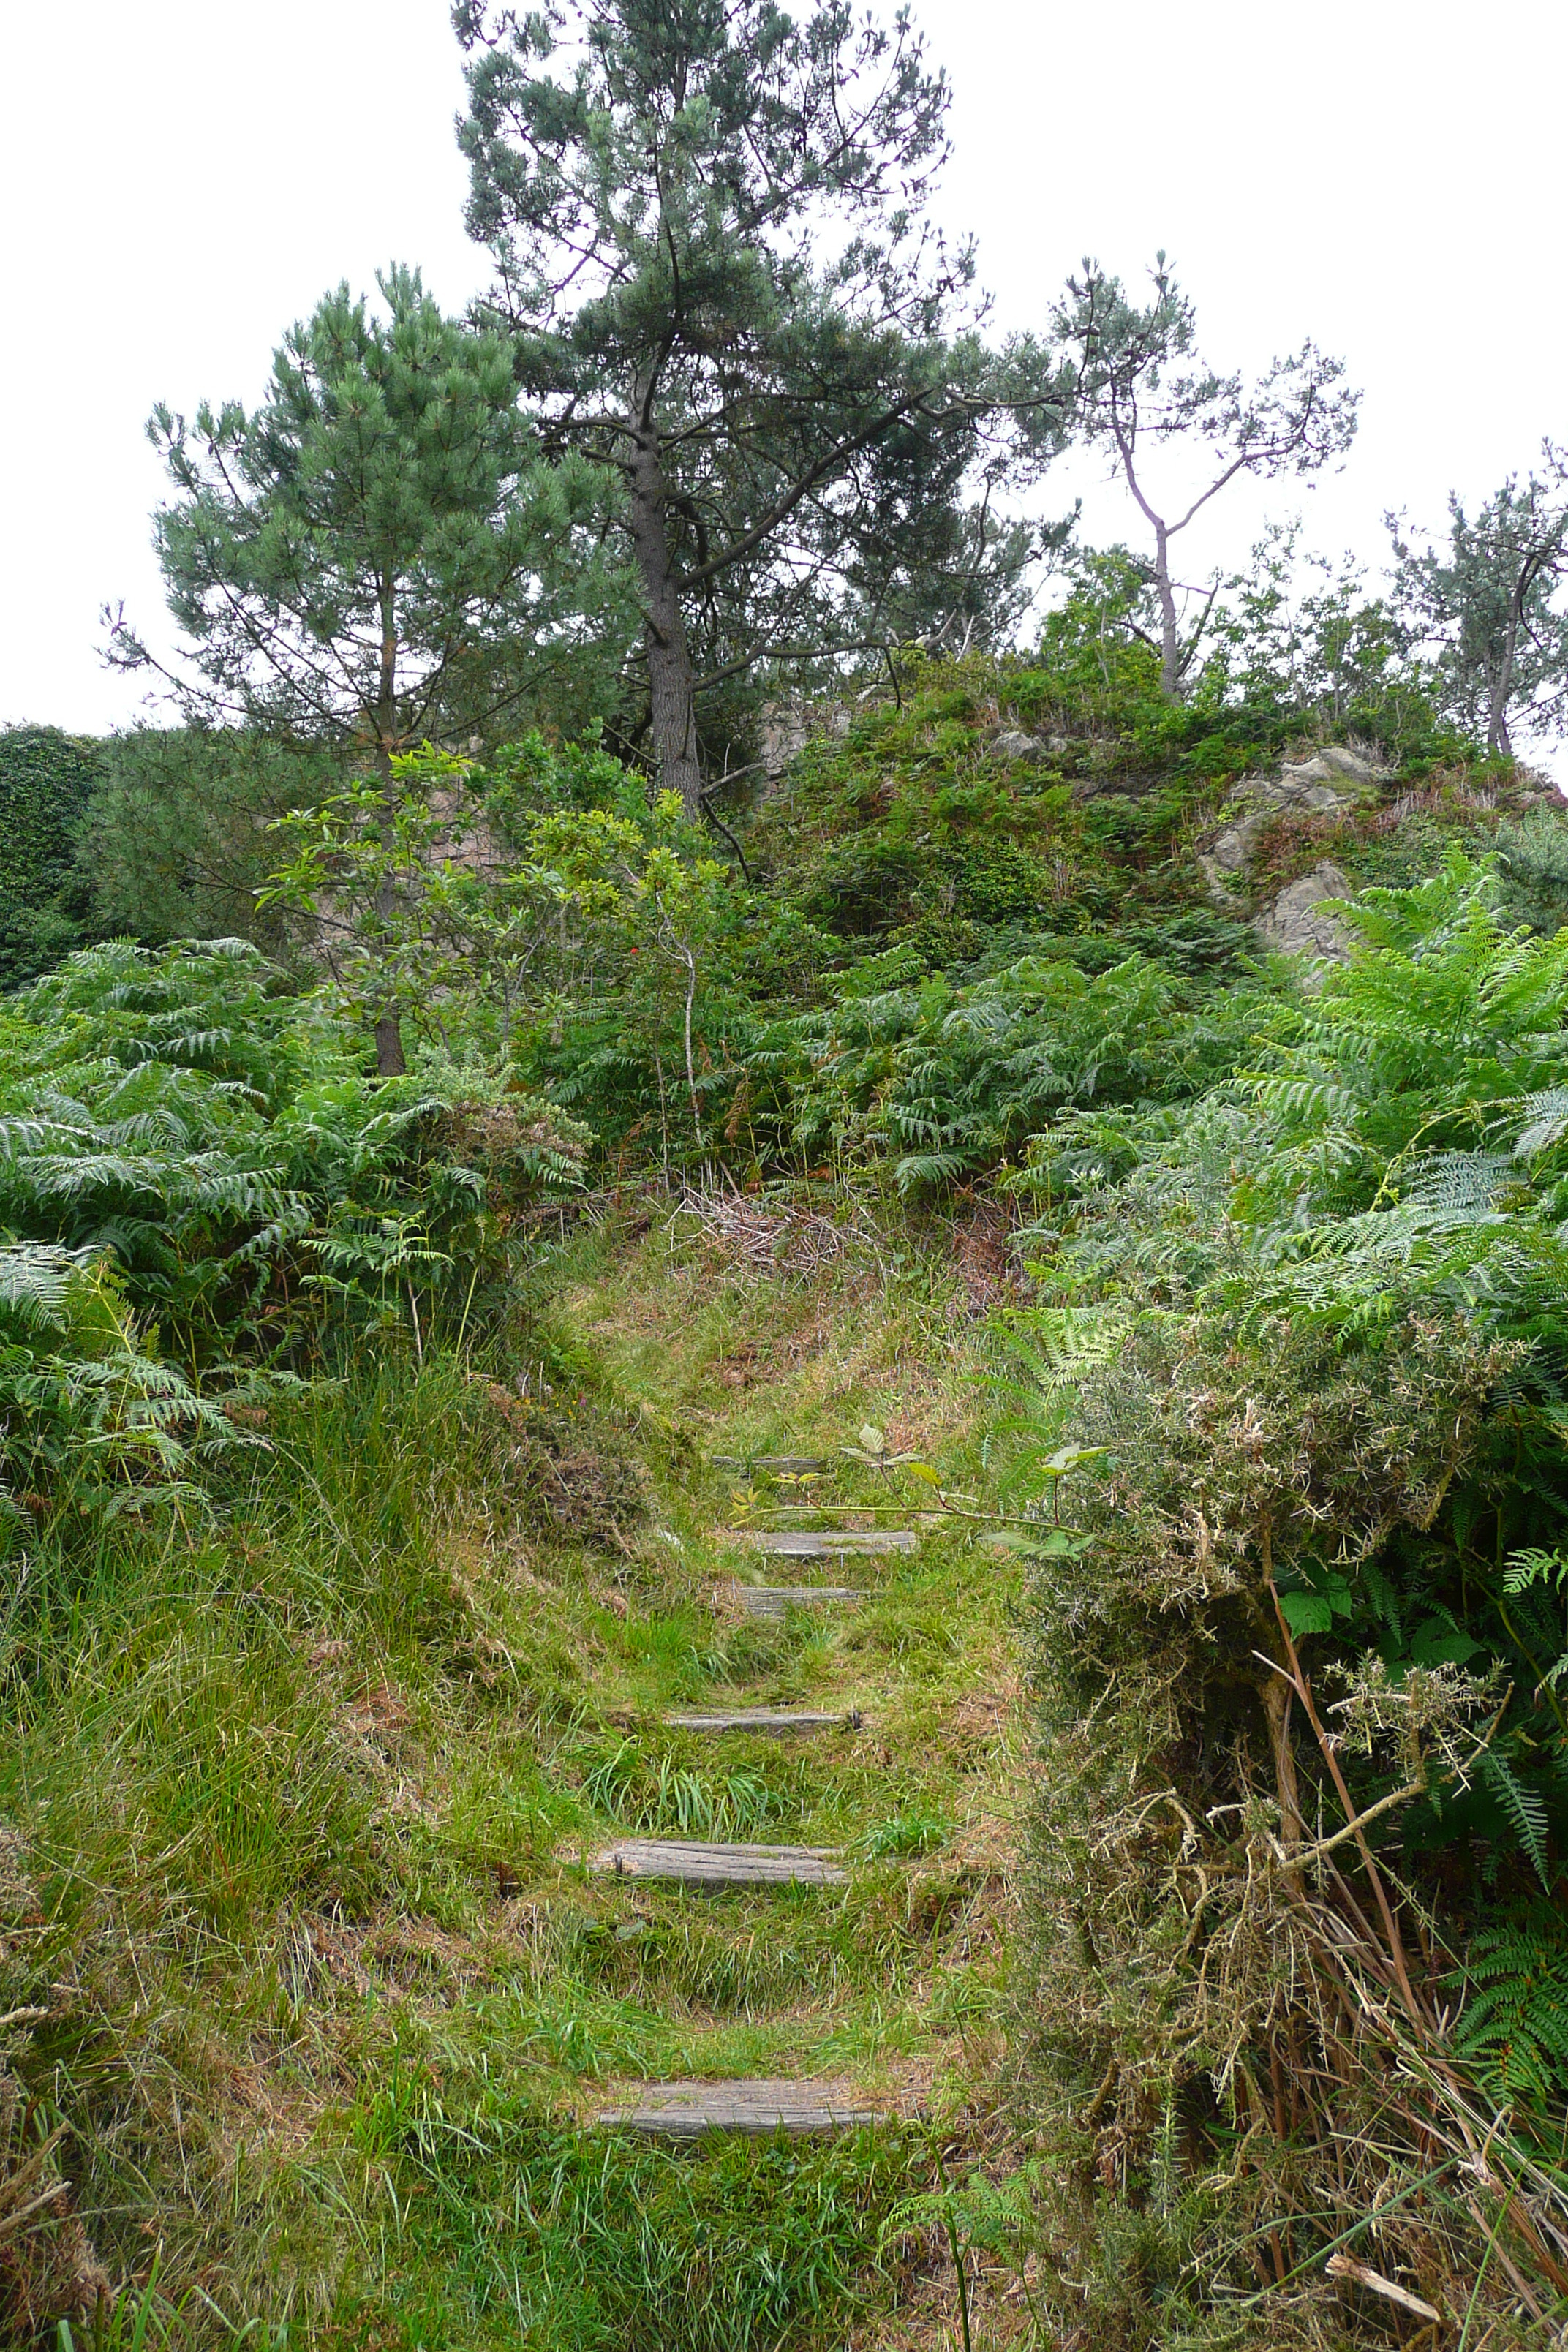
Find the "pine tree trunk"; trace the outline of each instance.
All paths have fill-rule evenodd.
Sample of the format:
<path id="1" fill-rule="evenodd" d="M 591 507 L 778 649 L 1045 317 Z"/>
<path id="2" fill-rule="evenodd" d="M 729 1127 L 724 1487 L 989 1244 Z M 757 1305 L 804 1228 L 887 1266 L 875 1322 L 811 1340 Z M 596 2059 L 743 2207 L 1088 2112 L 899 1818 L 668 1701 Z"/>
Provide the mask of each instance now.
<path id="1" fill-rule="evenodd" d="M 1155 583 L 1161 614 L 1162 691 L 1172 701 L 1181 699 L 1181 668 L 1177 608 L 1170 574 L 1167 535 L 1163 523 L 1156 526 Z"/>
<path id="2" fill-rule="evenodd" d="M 639 398 L 632 421 L 629 479 L 631 534 L 642 588 L 645 637 L 649 670 L 651 734 L 661 789 L 679 793 L 686 815 L 695 823 L 701 817 L 701 779 L 697 752 L 693 670 L 665 527 L 665 488 L 661 469 L 658 426 L 646 402 Z"/>
<path id="3" fill-rule="evenodd" d="M 391 751 L 395 736 L 396 709 L 395 690 L 397 642 L 393 584 L 384 580 L 382 593 L 383 639 L 381 652 L 380 694 L 376 709 L 377 730 L 375 758 L 386 814 L 383 825 L 384 843 L 389 847 L 393 835 Z M 374 1031 L 378 1074 L 383 1077 L 405 1075 L 407 1066 L 396 1006 L 389 1004 L 375 1017 Z M 395 884 L 388 874 L 377 892 L 375 911 L 384 923 L 389 923 L 396 906 Z"/>
<path id="4" fill-rule="evenodd" d="M 1525 591 L 1525 575 L 1521 573 L 1513 593 L 1500 665 L 1495 672 L 1489 670 L 1489 752 L 1512 757 L 1511 745 L 1507 721 L 1507 711 L 1511 694 L 1519 630 Z"/>
<path id="5" fill-rule="evenodd" d="M 396 1013 L 387 1013 L 376 1021 L 374 1030 L 378 1073 L 382 1077 L 405 1075 L 407 1066 L 402 1039 L 400 1022 Z"/>

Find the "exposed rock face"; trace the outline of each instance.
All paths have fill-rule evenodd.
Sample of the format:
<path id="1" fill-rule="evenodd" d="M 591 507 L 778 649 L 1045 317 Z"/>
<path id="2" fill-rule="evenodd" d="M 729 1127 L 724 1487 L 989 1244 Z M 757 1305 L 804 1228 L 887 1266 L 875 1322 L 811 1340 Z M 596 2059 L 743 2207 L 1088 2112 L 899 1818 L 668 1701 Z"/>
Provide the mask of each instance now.
<path id="1" fill-rule="evenodd" d="M 844 706 L 812 703 L 805 696 L 784 695 L 763 705 L 760 714 L 759 746 L 764 793 L 773 790 L 783 780 L 792 763 L 813 738 L 824 735 L 841 740 L 848 731 L 850 713 Z"/>
<path id="2" fill-rule="evenodd" d="M 1069 740 L 1063 735 L 1036 736 L 1017 730 L 1001 731 L 993 740 L 991 749 L 998 757 L 1014 761 L 1042 762 L 1061 758 L 1069 749 Z"/>
<path id="3" fill-rule="evenodd" d="M 1331 818 L 1372 799 L 1391 772 L 1345 746 L 1323 746 L 1303 761 L 1283 763 L 1278 775 L 1244 777 L 1234 795 L 1239 812 L 1197 852 L 1197 861 L 1208 885 L 1211 900 L 1229 911 L 1236 908 L 1235 885 L 1245 885 L 1260 837 L 1284 814 Z M 1341 869 L 1326 861 L 1284 887 L 1253 922 L 1261 942 L 1275 952 L 1306 955 L 1319 961 L 1342 961 L 1348 951 L 1343 929 L 1334 919 L 1316 914 L 1317 902 L 1329 896 L 1352 896 L 1352 887 Z"/>
<path id="4" fill-rule="evenodd" d="M 1330 861 L 1322 861 L 1310 872 L 1286 886 L 1253 925 L 1263 945 L 1279 953 L 1307 956 L 1318 962 L 1345 961 L 1350 947 L 1343 927 L 1333 916 L 1319 912 L 1320 902 L 1328 898 L 1347 898 L 1353 895 L 1352 885 L 1342 869 Z"/>
<path id="5" fill-rule="evenodd" d="M 1277 818 L 1287 813 L 1331 817 L 1372 796 L 1388 773 L 1347 748 L 1329 745 L 1300 762 L 1283 764 L 1278 777 L 1244 777 L 1234 796 L 1242 813 L 1198 852 L 1198 862 L 1217 903 L 1229 907 L 1232 903 L 1226 883 L 1246 877 L 1259 837 Z"/>
<path id="6" fill-rule="evenodd" d="M 1283 763 L 1279 790 L 1328 786 L 1342 793 L 1345 785 L 1366 787 L 1386 782 L 1393 772 L 1376 765 L 1345 747 L 1331 746 L 1321 749 L 1303 762 Z"/>

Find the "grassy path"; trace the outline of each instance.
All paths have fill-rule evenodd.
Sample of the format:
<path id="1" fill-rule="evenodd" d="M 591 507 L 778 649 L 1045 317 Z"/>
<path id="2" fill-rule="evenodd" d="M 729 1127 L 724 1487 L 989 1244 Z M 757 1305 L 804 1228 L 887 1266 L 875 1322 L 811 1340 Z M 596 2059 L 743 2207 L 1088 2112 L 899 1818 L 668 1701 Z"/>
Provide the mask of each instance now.
<path id="1" fill-rule="evenodd" d="M 803 1287 L 728 1272 L 656 1230 L 636 1241 L 584 1234 L 545 1271 L 552 1343 L 537 1374 L 485 1402 L 459 1366 L 366 1383 L 276 1428 L 277 1454 L 211 1553 L 149 1558 L 143 1588 L 114 1576 L 84 1601 L 0 1791 L 44 1881 L 50 1927 L 37 1963 L 77 1985 L 50 2058 L 82 2152 L 79 2201 L 121 2277 L 159 2242 L 168 2294 L 187 2297 L 183 2345 L 228 2342 L 185 2284 L 240 2315 L 289 2310 L 289 2352 L 841 2352 L 957 2345 L 951 2259 L 936 2231 L 887 2231 L 901 2202 L 995 2152 L 1017 1790 L 1013 1570 L 954 1531 L 839 1563 L 768 1559 L 731 1528 L 793 1497 L 779 1524 L 889 1525 L 889 1482 L 843 1453 L 868 1422 L 963 1486 L 977 1473 L 978 1368 L 941 1286 L 837 1270 Z M 598 2124 L 662 2084 L 784 2078 L 816 2082 L 877 2123 L 816 2140 L 722 2136 L 679 2148 Z M 696 1893 L 589 1866 L 628 1836 L 831 1849 L 845 1882 Z M 867 1595 L 854 1609 L 747 1612 L 744 1580 L 852 1582 Z M 809 1738 L 697 1729 L 669 1715 L 810 1708 L 836 1719 Z M 841 1465 L 804 1493 L 710 1465 L 783 1452 Z M 1020 2340 L 1017 2306 L 980 2294 L 977 2347 Z"/>
<path id="2" fill-rule="evenodd" d="M 973 1369 L 944 1327 L 936 1343 L 957 1374 L 931 1373 L 931 1337 L 905 1299 L 713 1286 L 710 1265 L 659 1262 L 652 1249 L 571 1286 L 567 1310 L 628 1395 L 695 1438 L 702 1460 L 805 1455 L 831 1465 L 811 1482 L 693 1466 L 654 1496 L 653 1520 L 625 1572 L 623 1633 L 597 1675 L 597 1754 L 581 1785 L 600 1811 L 643 1835 L 722 1838 L 833 1850 L 848 1867 L 847 1887 L 696 1895 L 648 1886 L 595 1889 L 597 1914 L 618 1948 L 613 1975 L 647 2035 L 639 2075 L 828 2074 L 884 2112 L 941 2125 L 985 2094 L 995 2062 L 1016 1770 L 1011 1628 L 996 1558 L 940 1531 L 911 1554 L 873 1552 L 844 1563 L 770 1561 L 729 1528 L 738 1517 L 763 1527 L 887 1528 L 889 1502 L 919 1502 L 921 1488 L 855 1465 L 844 1453 L 866 1421 L 962 1478 L 973 1433 Z M 807 1740 L 691 1735 L 664 1722 L 666 1713 L 693 1707 L 832 1710 L 841 1727 Z M 741 1585 L 835 1583 L 842 1577 L 867 1595 L 858 1606 L 750 1616 Z"/>

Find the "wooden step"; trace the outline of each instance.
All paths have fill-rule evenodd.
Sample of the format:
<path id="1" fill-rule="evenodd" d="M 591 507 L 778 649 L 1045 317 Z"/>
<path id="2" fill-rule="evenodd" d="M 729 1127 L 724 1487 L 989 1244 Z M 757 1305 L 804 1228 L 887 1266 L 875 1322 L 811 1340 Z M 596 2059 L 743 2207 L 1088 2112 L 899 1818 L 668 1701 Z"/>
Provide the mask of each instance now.
<path id="1" fill-rule="evenodd" d="M 828 1850 L 633 1838 L 624 1840 L 594 1856 L 590 1867 L 596 1873 L 608 1873 L 641 1880 L 665 1880 L 704 1890 L 795 1884 L 836 1885 L 847 1883 L 848 1874 Z"/>
<path id="2" fill-rule="evenodd" d="M 734 1588 L 744 1613 L 757 1617 L 781 1620 L 790 1608 L 857 1604 L 868 1595 L 858 1588 L 753 1586 L 739 1581 Z"/>
<path id="3" fill-rule="evenodd" d="M 810 1457 L 757 1455 L 753 1456 L 710 1456 L 710 1467 L 747 1471 L 763 1471 L 779 1476 L 799 1476 L 822 1472 L 830 1466 L 825 1459 Z"/>
<path id="4" fill-rule="evenodd" d="M 919 1531 L 907 1529 L 837 1530 L 766 1530 L 737 1529 L 727 1532 L 771 1556 L 799 1559 L 904 1552 L 914 1549 L 920 1541 Z"/>
<path id="5" fill-rule="evenodd" d="M 859 1710 L 822 1712 L 801 1709 L 756 1709 L 732 1712 L 689 1712 L 666 1714 L 662 1720 L 668 1727 L 706 1733 L 742 1733 L 787 1737 L 829 1730 L 853 1730 L 862 1727 L 864 1718 Z"/>
<path id="6" fill-rule="evenodd" d="M 608 2109 L 596 2117 L 599 2127 L 627 2129 L 655 2137 L 690 2141 L 718 2132 L 767 2137 L 780 2130 L 792 2137 L 840 2132 L 877 2123 L 879 2112 L 865 2103 L 864 2095 L 841 2084 L 804 2081 L 739 2080 L 735 2081 L 654 2083 L 636 2086 L 638 2102 Z"/>

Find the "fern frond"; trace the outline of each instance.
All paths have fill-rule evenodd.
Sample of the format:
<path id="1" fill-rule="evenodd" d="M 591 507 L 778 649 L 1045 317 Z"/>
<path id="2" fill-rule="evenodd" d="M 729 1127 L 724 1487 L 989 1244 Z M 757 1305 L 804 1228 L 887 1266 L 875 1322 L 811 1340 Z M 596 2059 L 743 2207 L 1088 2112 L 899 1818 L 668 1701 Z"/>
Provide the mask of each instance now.
<path id="1" fill-rule="evenodd" d="M 1550 1888 L 1551 1881 L 1547 1852 L 1549 1826 L 1545 1805 L 1538 1792 L 1521 1784 L 1504 1758 L 1489 1748 L 1481 1758 L 1481 1770 L 1510 1820 L 1520 1842 L 1543 1887 Z"/>

